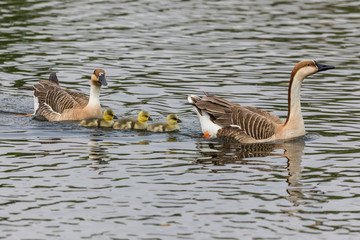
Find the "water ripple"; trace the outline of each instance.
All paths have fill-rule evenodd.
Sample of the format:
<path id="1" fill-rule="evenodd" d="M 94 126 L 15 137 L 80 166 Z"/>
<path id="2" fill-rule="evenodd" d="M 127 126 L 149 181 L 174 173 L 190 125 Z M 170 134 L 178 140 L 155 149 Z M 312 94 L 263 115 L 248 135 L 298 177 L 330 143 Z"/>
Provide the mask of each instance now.
<path id="1" fill-rule="evenodd" d="M 360 230 L 358 214 L 359 156 L 359 86 L 359 17 L 357 1 L 236 1 L 232 0 L 214 1 L 97 1 L 15 1 L 5 0 L 0 2 L 0 184 L 2 190 L 0 196 L 2 239 L 120 239 L 193 239 L 284 238 L 329 239 L 338 238 L 357 239 Z M 201 94 L 206 91 L 244 105 L 259 107 L 272 112 L 284 119 L 287 114 L 287 88 L 292 68 L 300 59 L 314 59 L 337 66 L 334 70 L 312 76 L 304 81 L 302 89 L 302 110 L 308 135 L 293 142 L 255 145 L 241 145 L 226 141 L 202 139 L 196 114 L 185 103 L 187 94 Z M 135 116 L 140 109 L 148 109 L 155 121 L 164 121 L 167 113 L 176 112 L 183 122 L 179 133 L 156 134 L 138 131 L 121 131 L 81 128 L 75 123 L 50 123 L 22 115 L 33 112 L 32 92 L 17 88 L 34 84 L 40 79 L 47 79 L 50 72 L 56 71 L 63 87 L 88 93 L 90 75 L 96 67 L 105 69 L 109 86 L 101 89 L 102 106 L 112 108 L 118 116 Z"/>

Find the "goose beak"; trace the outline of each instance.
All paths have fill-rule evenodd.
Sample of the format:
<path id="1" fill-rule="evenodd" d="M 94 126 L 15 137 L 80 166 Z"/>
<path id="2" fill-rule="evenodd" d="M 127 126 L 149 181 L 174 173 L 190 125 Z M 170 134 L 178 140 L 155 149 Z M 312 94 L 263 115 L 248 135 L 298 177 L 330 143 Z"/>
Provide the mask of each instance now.
<path id="1" fill-rule="evenodd" d="M 99 73 L 98 81 L 101 85 L 106 86 L 107 86 L 107 84 L 105 76 L 102 72 L 100 75 Z"/>
<path id="2" fill-rule="evenodd" d="M 119 118 L 115 115 L 114 114 L 113 119 L 117 119 Z"/>
<path id="3" fill-rule="evenodd" d="M 315 61 L 315 63 L 318 69 L 318 72 L 327 70 L 332 69 L 336 68 L 335 67 L 331 65 L 329 65 L 321 64 Z"/>
<path id="4" fill-rule="evenodd" d="M 150 116 L 148 119 L 148 121 L 152 121 L 153 120 Z"/>
<path id="5" fill-rule="evenodd" d="M 179 123 L 183 122 L 179 119 L 177 119 L 177 122 Z"/>

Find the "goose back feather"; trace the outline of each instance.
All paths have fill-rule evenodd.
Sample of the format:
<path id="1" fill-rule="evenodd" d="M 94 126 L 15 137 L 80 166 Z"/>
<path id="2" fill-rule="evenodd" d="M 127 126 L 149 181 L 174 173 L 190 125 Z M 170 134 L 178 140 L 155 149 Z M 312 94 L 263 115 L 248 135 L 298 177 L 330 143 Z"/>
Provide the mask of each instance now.
<path id="1" fill-rule="evenodd" d="M 84 108 L 88 103 L 88 97 L 82 94 L 63 89 L 58 85 L 51 81 L 45 80 L 40 80 L 39 83 L 34 85 L 34 95 L 38 100 L 41 104 L 40 105 L 44 104 L 51 108 L 54 112 L 59 113 L 63 113 L 65 109 Z M 39 115 L 43 115 L 40 107 L 36 110 L 35 114 Z M 87 97 L 87 101 L 85 100 Z"/>
<path id="2" fill-rule="evenodd" d="M 198 109 L 197 111 L 202 113 L 204 111 L 210 115 L 210 120 L 222 128 L 217 133 L 218 137 L 229 136 L 239 141 L 251 140 L 252 139 L 256 140 L 269 139 L 275 132 L 276 126 L 283 123 L 281 119 L 274 115 L 263 110 L 253 107 L 245 106 L 245 107 L 228 101 L 219 97 L 205 93 L 205 97 L 196 100 L 192 105 Z"/>

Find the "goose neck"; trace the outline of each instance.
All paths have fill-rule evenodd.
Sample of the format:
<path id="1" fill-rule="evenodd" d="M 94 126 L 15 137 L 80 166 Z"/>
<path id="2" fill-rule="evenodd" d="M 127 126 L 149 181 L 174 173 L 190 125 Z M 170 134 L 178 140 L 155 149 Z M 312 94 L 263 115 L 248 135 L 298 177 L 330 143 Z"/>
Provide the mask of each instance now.
<path id="1" fill-rule="evenodd" d="M 288 94 L 288 114 L 287 119 L 285 125 L 286 126 L 290 128 L 304 128 L 304 124 L 301 110 L 300 91 L 303 78 L 297 78 L 295 77 L 290 80 L 290 82 Z"/>
<path id="2" fill-rule="evenodd" d="M 90 90 L 90 94 L 89 101 L 88 105 L 99 105 L 100 103 L 99 99 L 100 93 L 100 87 L 93 85 L 91 85 Z"/>

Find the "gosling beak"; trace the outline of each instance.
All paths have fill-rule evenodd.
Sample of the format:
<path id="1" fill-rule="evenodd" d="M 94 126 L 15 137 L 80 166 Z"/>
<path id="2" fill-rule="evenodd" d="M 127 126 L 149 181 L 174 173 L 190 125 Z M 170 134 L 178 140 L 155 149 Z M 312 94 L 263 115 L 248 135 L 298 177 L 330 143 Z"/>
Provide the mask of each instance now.
<path id="1" fill-rule="evenodd" d="M 177 119 L 177 122 L 179 123 L 183 122 L 179 119 Z"/>
<path id="2" fill-rule="evenodd" d="M 101 85 L 106 86 L 107 86 L 106 77 L 105 79 L 105 74 L 101 73 L 100 72 L 98 79 L 98 81 Z"/>
<path id="3" fill-rule="evenodd" d="M 119 118 L 115 115 L 114 114 L 113 119 L 117 119 Z"/>
<path id="4" fill-rule="evenodd" d="M 152 121 L 153 120 L 150 116 L 148 119 L 148 121 Z"/>
<path id="5" fill-rule="evenodd" d="M 314 61 L 318 69 L 318 72 L 327 70 L 332 69 L 336 68 L 335 67 L 331 65 L 327 65 L 318 63 L 319 62 Z"/>

